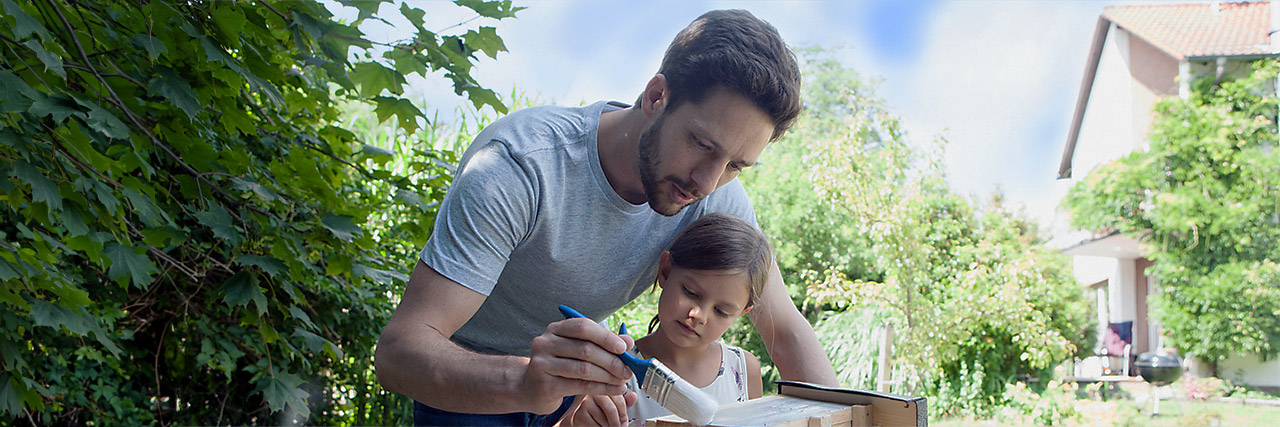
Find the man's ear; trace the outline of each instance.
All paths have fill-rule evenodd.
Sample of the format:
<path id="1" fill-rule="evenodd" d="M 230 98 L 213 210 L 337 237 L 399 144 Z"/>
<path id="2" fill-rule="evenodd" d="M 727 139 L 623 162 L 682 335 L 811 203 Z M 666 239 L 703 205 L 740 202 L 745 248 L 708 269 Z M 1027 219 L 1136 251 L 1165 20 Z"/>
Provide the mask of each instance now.
<path id="1" fill-rule="evenodd" d="M 669 251 L 663 251 L 660 256 L 660 262 L 657 280 L 659 288 L 665 287 L 664 286 L 671 269 L 671 257 Z"/>
<path id="2" fill-rule="evenodd" d="M 666 96 L 669 93 L 664 74 L 656 74 L 646 85 L 640 100 L 640 106 L 646 117 L 655 117 L 661 114 L 663 109 L 667 103 Z"/>

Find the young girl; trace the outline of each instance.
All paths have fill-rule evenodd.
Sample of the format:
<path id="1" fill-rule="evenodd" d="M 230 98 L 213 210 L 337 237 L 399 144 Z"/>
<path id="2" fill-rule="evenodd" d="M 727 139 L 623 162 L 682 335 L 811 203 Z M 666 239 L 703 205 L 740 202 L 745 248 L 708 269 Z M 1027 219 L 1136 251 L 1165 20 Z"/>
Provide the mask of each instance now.
<path id="1" fill-rule="evenodd" d="M 757 398 L 763 394 L 759 360 L 749 352 L 720 342 L 720 338 L 737 319 L 751 310 L 763 290 L 772 260 L 770 245 L 765 237 L 750 224 L 734 216 L 723 214 L 709 214 L 696 221 L 679 234 L 669 249 L 660 255 L 657 285 L 661 290 L 657 314 L 650 323 L 650 333 L 636 341 L 631 353 L 641 358 L 656 358 L 681 377 L 715 398 L 722 405 Z M 626 411 L 631 424 L 643 426 L 645 420 L 670 413 L 642 392 L 633 376 L 627 388 L 639 394 L 637 402 Z M 566 418 L 566 425 L 598 422 L 601 411 L 590 397 Z"/>

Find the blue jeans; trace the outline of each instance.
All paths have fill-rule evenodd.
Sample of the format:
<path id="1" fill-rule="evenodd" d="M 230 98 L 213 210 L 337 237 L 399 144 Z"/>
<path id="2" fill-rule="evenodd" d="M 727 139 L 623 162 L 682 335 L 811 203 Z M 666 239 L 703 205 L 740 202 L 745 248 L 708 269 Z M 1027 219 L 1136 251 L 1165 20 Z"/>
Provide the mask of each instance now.
<path id="1" fill-rule="evenodd" d="M 435 409 L 416 401 L 414 403 L 414 424 L 418 426 L 550 426 L 556 423 L 560 419 L 573 403 L 575 396 L 566 396 L 558 410 L 546 415 L 539 415 L 526 412 L 502 414 L 469 414 L 452 412 Z"/>

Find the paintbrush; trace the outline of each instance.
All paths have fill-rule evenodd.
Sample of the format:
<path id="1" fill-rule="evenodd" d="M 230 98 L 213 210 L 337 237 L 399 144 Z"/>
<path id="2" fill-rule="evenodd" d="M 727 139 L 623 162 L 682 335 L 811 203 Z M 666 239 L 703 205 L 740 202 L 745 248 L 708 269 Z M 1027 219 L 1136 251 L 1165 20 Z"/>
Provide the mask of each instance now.
<path id="1" fill-rule="evenodd" d="M 662 406 L 673 414 L 683 418 L 692 424 L 700 426 L 709 424 L 718 408 L 716 401 L 710 396 L 680 377 L 656 359 L 641 359 L 627 352 L 617 355 L 633 372 L 641 389 Z M 561 304 L 558 308 L 566 318 L 588 318 L 575 310 Z M 625 334 L 625 324 L 619 332 Z"/>

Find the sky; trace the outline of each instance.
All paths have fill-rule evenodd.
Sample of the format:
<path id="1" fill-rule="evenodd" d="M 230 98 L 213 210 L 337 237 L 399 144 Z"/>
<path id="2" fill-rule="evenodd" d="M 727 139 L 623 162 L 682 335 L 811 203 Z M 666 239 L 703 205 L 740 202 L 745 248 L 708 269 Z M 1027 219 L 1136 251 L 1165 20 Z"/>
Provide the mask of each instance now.
<path id="1" fill-rule="evenodd" d="M 666 46 L 678 31 L 704 12 L 715 9 L 745 9 L 774 25 L 789 46 L 839 49 L 841 61 L 866 79 L 878 81 L 876 94 L 903 123 L 909 141 L 926 142 L 941 136 L 948 141 L 944 162 L 953 190 L 983 200 L 999 190 L 1009 206 L 1024 206 L 1026 214 L 1048 229 L 1066 216 L 1055 209 L 1067 187 L 1055 179 L 1096 22 L 1104 7 L 1134 2 L 1100 1 L 789 0 L 720 1 L 674 0 L 625 1 L 611 0 L 516 0 L 515 5 L 528 7 L 511 20 L 478 19 L 444 31 L 440 34 L 459 34 L 478 26 L 494 26 L 509 50 L 494 60 L 483 57 L 472 74 L 481 85 L 505 94 L 517 89 L 545 103 L 577 105 L 602 100 L 633 101 L 657 69 Z M 416 1 L 411 4 L 427 11 L 428 29 L 442 29 L 475 17 L 468 10 L 442 1 Z M 436 107 L 447 111 L 458 102 L 447 82 L 440 78 L 410 81 L 427 100 L 444 100 Z M 399 28 L 411 28 L 402 20 L 390 19 L 395 26 L 367 25 L 361 28 L 373 40 L 396 40 L 408 37 Z M 393 6 L 383 6 L 382 14 L 395 19 Z M 330 6 L 340 18 L 345 12 Z"/>

